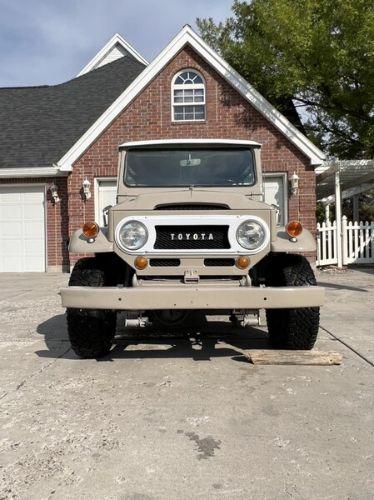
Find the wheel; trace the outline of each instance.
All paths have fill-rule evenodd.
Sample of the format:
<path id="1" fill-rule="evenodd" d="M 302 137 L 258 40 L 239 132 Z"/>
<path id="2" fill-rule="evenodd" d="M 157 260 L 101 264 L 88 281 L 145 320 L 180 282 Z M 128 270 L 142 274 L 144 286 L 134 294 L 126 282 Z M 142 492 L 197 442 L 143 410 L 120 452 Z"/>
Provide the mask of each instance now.
<path id="1" fill-rule="evenodd" d="M 319 307 L 308 307 L 306 308 L 282 309 L 270 309 L 266 310 L 267 323 L 270 341 L 274 345 L 290 349 L 311 350 L 316 342 L 319 326 Z M 266 274 L 267 275 L 266 282 L 267 286 L 316 286 L 316 281 L 313 270 L 305 257 L 297 255 L 286 255 L 271 259 Z"/>
<path id="2" fill-rule="evenodd" d="M 68 333 L 72 348 L 77 355 L 82 358 L 97 358 L 106 355 L 110 350 L 115 333 L 116 323 L 116 313 L 109 310 L 95 310 L 89 309 L 67 308 L 67 321 Z M 98 287 L 106 285 L 106 275 L 102 264 L 95 258 L 86 258 L 78 261 L 75 265 L 70 277 L 69 286 L 85 286 Z"/>

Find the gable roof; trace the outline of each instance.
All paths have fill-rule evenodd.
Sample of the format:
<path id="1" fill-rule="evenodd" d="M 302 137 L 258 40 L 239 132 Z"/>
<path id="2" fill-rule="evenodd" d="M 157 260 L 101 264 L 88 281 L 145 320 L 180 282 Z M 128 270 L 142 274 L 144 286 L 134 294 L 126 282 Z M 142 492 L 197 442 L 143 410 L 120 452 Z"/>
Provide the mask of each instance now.
<path id="1" fill-rule="evenodd" d="M 140 53 L 117 32 L 107 43 L 85 66 L 76 76 L 80 76 L 122 57 L 131 56 L 144 65 L 148 65 L 148 61 L 142 57 Z"/>
<path id="2" fill-rule="evenodd" d="M 33 87 L 9 88 L 0 88 L 0 122 L 1 126 L 0 155 L 0 174 L 5 175 L 7 169 L 16 168 L 18 173 L 27 168 L 52 167 L 79 139 L 144 69 L 145 65 L 130 55 L 60 85 Z"/>
<path id="3" fill-rule="evenodd" d="M 242 77 L 192 30 L 187 24 L 171 41 L 165 48 L 143 71 L 109 107 L 100 117 L 64 155 L 57 163 L 61 171 L 71 171 L 73 164 L 119 114 L 169 62 L 184 46 L 189 45 L 223 77 L 227 81 L 256 109 L 301 151 L 309 158 L 312 165 L 320 165 L 325 159 L 324 153 L 317 147 L 284 116 L 278 111 Z"/>

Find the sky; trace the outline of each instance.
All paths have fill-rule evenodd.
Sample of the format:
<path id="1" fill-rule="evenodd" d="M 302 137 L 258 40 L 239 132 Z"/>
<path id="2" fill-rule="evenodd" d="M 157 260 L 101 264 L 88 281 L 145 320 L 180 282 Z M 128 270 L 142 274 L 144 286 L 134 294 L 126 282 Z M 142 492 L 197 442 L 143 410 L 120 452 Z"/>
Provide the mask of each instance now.
<path id="1" fill-rule="evenodd" d="M 216 22 L 230 17 L 232 0 L 68 0 L 0 0 L 0 87 L 26 86 L 61 83 L 74 77 L 115 33 L 119 33 L 150 62 L 185 24 L 189 24 L 196 29 L 196 18 L 212 17 Z"/>

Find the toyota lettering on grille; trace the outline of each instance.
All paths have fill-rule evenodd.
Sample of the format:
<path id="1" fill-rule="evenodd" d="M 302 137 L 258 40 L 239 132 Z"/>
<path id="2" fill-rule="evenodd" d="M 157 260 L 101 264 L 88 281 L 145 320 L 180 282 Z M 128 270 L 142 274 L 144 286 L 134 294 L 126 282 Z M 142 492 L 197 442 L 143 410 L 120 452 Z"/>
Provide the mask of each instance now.
<path id="1" fill-rule="evenodd" d="M 188 241 L 192 240 L 197 241 L 214 241 L 214 237 L 212 233 L 170 233 L 170 239 L 173 241 L 177 240 L 180 241 Z"/>

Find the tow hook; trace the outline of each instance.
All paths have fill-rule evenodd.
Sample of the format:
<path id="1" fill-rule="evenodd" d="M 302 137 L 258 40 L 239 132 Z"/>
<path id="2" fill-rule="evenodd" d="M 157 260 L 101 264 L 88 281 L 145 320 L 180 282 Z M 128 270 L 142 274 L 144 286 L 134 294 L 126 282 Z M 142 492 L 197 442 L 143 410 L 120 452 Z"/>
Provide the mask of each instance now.
<path id="1" fill-rule="evenodd" d="M 198 284 L 200 279 L 197 271 L 195 270 L 186 270 L 184 276 L 184 283 L 187 284 Z"/>

